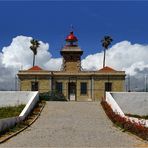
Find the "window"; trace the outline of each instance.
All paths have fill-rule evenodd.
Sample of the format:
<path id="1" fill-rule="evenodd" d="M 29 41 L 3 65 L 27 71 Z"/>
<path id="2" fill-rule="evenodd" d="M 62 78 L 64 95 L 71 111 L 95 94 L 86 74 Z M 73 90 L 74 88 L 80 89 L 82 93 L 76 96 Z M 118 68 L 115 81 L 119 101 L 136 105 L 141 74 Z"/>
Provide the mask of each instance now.
<path id="1" fill-rule="evenodd" d="M 31 90 L 34 91 L 38 91 L 38 82 L 31 82 Z"/>
<path id="2" fill-rule="evenodd" d="M 62 82 L 56 82 L 56 90 L 58 93 L 62 93 Z"/>
<path id="3" fill-rule="evenodd" d="M 108 82 L 106 83 L 105 84 L 105 91 L 112 91 L 112 83 Z"/>
<path id="4" fill-rule="evenodd" d="M 87 93 L 87 83 L 86 82 L 82 82 L 81 85 L 81 95 L 86 95 Z"/>

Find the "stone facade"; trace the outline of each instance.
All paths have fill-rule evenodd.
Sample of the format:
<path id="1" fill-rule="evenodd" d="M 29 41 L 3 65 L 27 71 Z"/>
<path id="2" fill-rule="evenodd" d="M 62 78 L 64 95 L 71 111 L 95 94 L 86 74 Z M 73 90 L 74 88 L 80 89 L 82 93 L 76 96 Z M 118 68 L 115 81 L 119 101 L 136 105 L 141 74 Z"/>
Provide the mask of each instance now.
<path id="1" fill-rule="evenodd" d="M 61 71 L 50 71 L 42 70 L 40 67 L 36 66 L 28 70 L 23 70 L 19 71 L 18 75 L 20 82 L 20 90 L 24 91 L 28 90 L 38 90 L 41 94 L 42 92 L 55 91 L 55 90 L 60 93 L 64 94 L 67 100 L 80 101 L 97 101 L 101 100 L 102 97 L 104 97 L 105 91 L 113 91 L 117 92 L 120 91 L 124 91 L 125 72 L 123 71 L 117 71 L 109 67 L 105 67 L 97 71 L 83 71 L 81 68 L 81 56 L 83 52 L 78 46 L 78 45 L 74 43 L 78 40 L 77 39 L 73 34 L 71 31 L 71 34 L 67 37 L 66 41 L 68 42 L 62 50 L 61 49 L 61 54 L 63 58 L 63 63 L 61 69 Z"/>
<path id="2" fill-rule="evenodd" d="M 67 99 L 70 100 L 69 91 L 69 84 L 74 82 L 75 86 L 75 99 L 73 100 L 80 101 L 98 101 L 104 96 L 105 88 L 105 83 L 111 83 L 112 87 L 111 86 L 111 91 L 120 92 L 124 90 L 124 86 L 125 74 L 124 72 L 112 72 L 104 73 L 97 71 L 88 72 L 84 72 L 74 73 L 75 74 L 65 72 L 53 71 L 55 72 L 46 71 L 46 75 L 44 75 L 45 71 L 44 70 L 36 71 L 31 71 L 27 70 L 29 71 L 19 71 L 18 75 L 20 80 L 20 89 L 23 91 L 27 90 L 31 90 L 31 86 L 32 82 L 38 82 L 38 90 L 40 93 L 49 91 L 56 90 L 56 83 L 62 83 L 62 92 Z M 87 87 L 87 91 L 86 94 L 81 94 L 81 83 L 86 83 Z"/>

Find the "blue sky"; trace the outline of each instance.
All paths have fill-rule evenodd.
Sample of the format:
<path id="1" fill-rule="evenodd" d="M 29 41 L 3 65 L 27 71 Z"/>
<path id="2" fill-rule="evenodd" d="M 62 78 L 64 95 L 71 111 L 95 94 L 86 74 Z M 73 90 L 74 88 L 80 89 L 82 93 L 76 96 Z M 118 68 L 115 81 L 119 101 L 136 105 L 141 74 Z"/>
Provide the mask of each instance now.
<path id="1" fill-rule="evenodd" d="M 63 44 L 64 46 L 64 40 L 70 30 L 70 25 L 73 24 L 75 34 L 79 40 L 79 45 L 84 51 L 83 58 L 90 54 L 93 54 L 98 52 L 102 49 L 100 41 L 104 35 L 111 35 L 114 40 L 113 44 L 125 40 L 131 41 L 133 43 L 148 44 L 148 2 L 144 1 L 143 2 L 125 1 L 126 2 L 108 1 L 104 2 L 98 1 L 89 2 L 89 1 L 74 2 L 62 1 L 53 2 L 49 1 L 19 1 L 7 1 L 5 2 L 0 2 L 0 49 L 5 46 L 9 45 L 14 37 L 21 35 L 30 36 L 44 42 L 48 42 L 50 46 L 49 50 L 52 53 L 53 57 L 60 57 L 60 49 Z"/>

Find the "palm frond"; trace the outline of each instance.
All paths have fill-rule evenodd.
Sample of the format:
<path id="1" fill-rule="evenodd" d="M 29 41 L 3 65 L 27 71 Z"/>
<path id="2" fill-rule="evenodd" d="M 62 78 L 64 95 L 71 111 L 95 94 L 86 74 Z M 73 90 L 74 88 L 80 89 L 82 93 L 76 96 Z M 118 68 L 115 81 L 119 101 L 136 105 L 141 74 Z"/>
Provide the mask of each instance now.
<path id="1" fill-rule="evenodd" d="M 33 65 L 34 67 L 35 59 L 35 55 L 37 55 L 37 48 L 38 48 L 40 44 L 38 40 L 33 39 L 31 40 L 30 41 L 31 45 L 30 48 L 32 51 L 34 55 L 33 61 Z"/>
<path id="2" fill-rule="evenodd" d="M 101 41 L 103 47 L 107 49 L 109 45 L 110 45 L 113 40 L 110 36 L 104 36 L 104 37 Z"/>

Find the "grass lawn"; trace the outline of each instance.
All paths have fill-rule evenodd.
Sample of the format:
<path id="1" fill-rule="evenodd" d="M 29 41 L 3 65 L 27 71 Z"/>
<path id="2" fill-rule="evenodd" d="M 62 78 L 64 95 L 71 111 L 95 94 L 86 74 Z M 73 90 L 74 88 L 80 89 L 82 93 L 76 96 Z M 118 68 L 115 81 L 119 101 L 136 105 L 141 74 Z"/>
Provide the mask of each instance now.
<path id="1" fill-rule="evenodd" d="M 20 104 L 22 105 L 11 107 L 12 106 L 6 107 L 1 107 L 0 110 L 0 119 L 12 117 L 19 116 L 19 115 L 25 106 L 24 104 Z"/>

